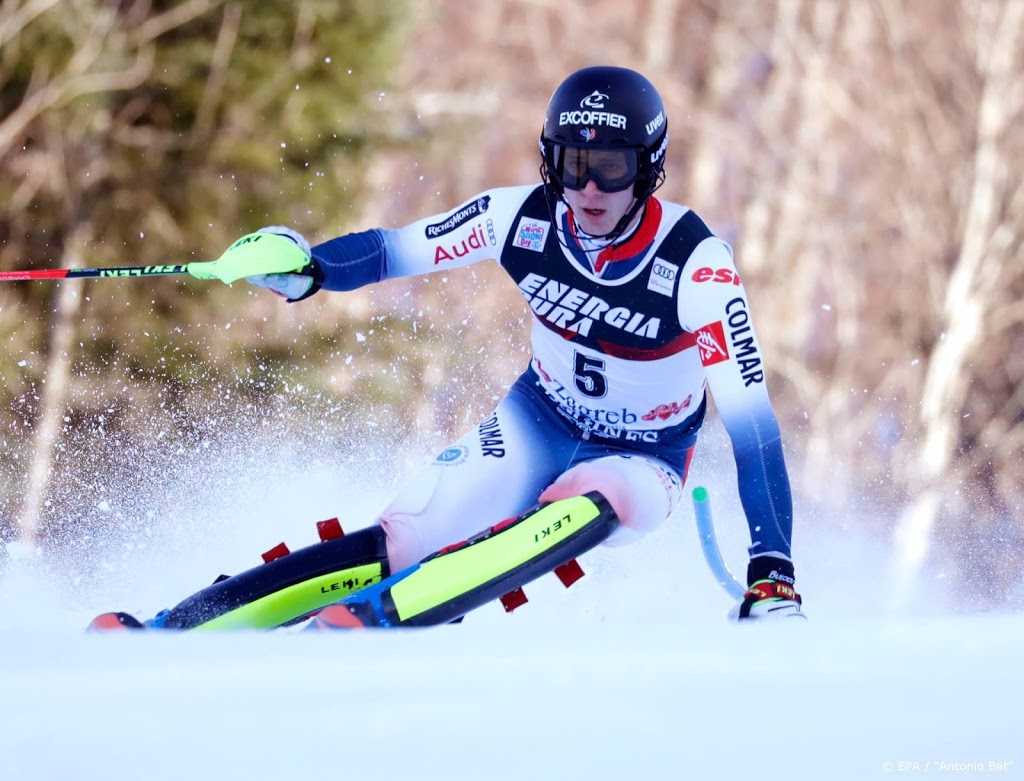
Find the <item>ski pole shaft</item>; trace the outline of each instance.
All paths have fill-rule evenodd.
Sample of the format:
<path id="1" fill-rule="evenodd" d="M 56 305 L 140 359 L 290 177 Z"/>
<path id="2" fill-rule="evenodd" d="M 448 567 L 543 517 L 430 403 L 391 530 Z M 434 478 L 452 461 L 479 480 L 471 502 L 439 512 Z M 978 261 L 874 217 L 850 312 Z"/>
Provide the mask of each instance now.
<path id="1" fill-rule="evenodd" d="M 129 266 L 101 268 L 84 268 L 0 271 L 0 282 L 9 281 L 49 280 L 60 279 L 157 276 L 190 273 L 187 264 L 171 265 Z"/>
<path id="2" fill-rule="evenodd" d="M 186 274 L 201 280 L 219 280 L 227 285 L 246 277 L 270 274 L 300 273 L 311 266 L 310 254 L 290 238 L 272 233 L 257 232 L 241 237 L 218 259 L 211 261 L 194 261 L 186 264 L 88 268 L 0 271 L 0 282 L 83 278 L 140 277 Z"/>
<path id="3" fill-rule="evenodd" d="M 702 550 L 705 560 L 720 586 L 735 599 L 742 599 L 746 591 L 745 587 L 737 581 L 724 562 L 716 539 L 708 491 L 703 487 L 696 487 L 692 493 L 697 526 Z"/>

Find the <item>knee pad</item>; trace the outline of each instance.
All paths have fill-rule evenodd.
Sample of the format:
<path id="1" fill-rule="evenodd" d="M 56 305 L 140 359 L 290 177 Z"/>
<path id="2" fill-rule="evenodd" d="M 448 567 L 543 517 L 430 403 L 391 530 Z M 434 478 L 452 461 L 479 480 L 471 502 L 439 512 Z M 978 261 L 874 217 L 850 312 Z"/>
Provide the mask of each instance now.
<path id="1" fill-rule="evenodd" d="M 604 457 L 578 464 L 565 472 L 541 494 L 540 501 L 547 502 L 582 495 L 590 491 L 598 491 L 606 498 L 618 517 L 622 528 L 615 533 L 623 542 L 654 529 L 671 514 L 682 493 L 682 482 L 677 474 L 665 464 L 645 456 L 616 455 Z"/>
<path id="2" fill-rule="evenodd" d="M 441 482 L 442 474 L 437 467 L 431 465 L 421 470 L 412 480 L 406 483 L 398 494 L 380 515 L 379 522 L 387 537 L 388 556 L 392 571 L 398 571 L 415 562 L 431 551 L 421 538 L 421 524 L 418 520 L 428 508 Z"/>

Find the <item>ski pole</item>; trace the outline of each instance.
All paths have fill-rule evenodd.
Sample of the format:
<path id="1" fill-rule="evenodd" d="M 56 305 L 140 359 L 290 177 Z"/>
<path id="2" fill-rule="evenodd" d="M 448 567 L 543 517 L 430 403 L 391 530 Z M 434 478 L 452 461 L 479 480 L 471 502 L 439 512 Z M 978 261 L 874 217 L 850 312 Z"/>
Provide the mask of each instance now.
<path id="1" fill-rule="evenodd" d="M 0 271 L 0 281 L 18 281 L 114 277 L 133 277 L 152 276 L 190 273 L 188 264 L 172 265 L 132 266 L 101 268 L 73 268 L 33 270 Z"/>
<path id="2" fill-rule="evenodd" d="M 696 523 L 705 560 L 720 586 L 735 599 L 742 599 L 746 591 L 745 587 L 737 581 L 724 562 L 715 535 L 708 490 L 699 486 L 694 489 L 692 494 L 696 519 Z"/>
<path id="3" fill-rule="evenodd" d="M 185 264 L 134 266 L 99 268 L 76 268 L 0 271 L 0 282 L 85 278 L 120 278 L 188 274 L 197 279 L 208 280 L 216 279 L 228 284 L 248 276 L 300 272 L 310 264 L 310 256 L 291 239 L 273 233 L 257 232 L 245 236 L 238 240 L 219 258 L 213 261 L 196 261 Z"/>

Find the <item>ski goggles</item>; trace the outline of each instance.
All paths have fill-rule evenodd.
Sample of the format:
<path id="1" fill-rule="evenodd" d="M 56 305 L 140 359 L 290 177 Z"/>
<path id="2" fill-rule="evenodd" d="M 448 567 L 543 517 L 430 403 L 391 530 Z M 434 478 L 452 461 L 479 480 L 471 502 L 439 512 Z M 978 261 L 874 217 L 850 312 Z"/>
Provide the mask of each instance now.
<path id="1" fill-rule="evenodd" d="M 639 154 L 636 148 L 604 148 L 570 147 L 554 144 L 550 150 L 549 168 L 555 179 L 563 188 L 571 190 L 583 190 L 588 181 L 594 181 L 600 190 L 607 193 L 618 192 L 631 187 L 637 178 L 639 167 Z"/>

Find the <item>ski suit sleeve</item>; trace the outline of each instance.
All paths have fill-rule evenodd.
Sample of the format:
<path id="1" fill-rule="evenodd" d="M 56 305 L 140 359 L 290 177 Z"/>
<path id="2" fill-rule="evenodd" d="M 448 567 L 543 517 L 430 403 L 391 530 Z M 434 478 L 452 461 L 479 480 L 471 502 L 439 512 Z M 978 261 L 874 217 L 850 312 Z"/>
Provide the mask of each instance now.
<path id="1" fill-rule="evenodd" d="M 318 270 L 322 289 L 338 291 L 352 290 L 381 280 L 386 274 L 387 267 L 383 231 L 377 228 L 366 232 L 346 234 L 313 247 L 311 255 Z"/>
<path id="2" fill-rule="evenodd" d="M 722 421 L 731 439 L 737 469 L 739 494 L 751 534 L 750 556 L 769 553 L 791 556 L 792 512 L 791 490 L 783 453 L 780 429 L 769 399 L 761 350 L 755 334 L 747 296 L 728 245 L 712 236 L 699 245 L 686 265 L 680 289 L 680 315 L 683 326 L 695 334 L 709 388 Z"/>
<path id="3" fill-rule="evenodd" d="M 322 279 L 322 288 L 328 290 L 351 290 L 386 279 L 424 274 L 439 270 L 456 268 L 498 256 L 510 229 L 511 221 L 525 199 L 534 188 L 526 186 L 492 189 L 482 193 L 449 212 L 432 216 L 394 230 L 375 229 L 360 233 L 347 234 L 313 247 L 312 254 Z"/>

